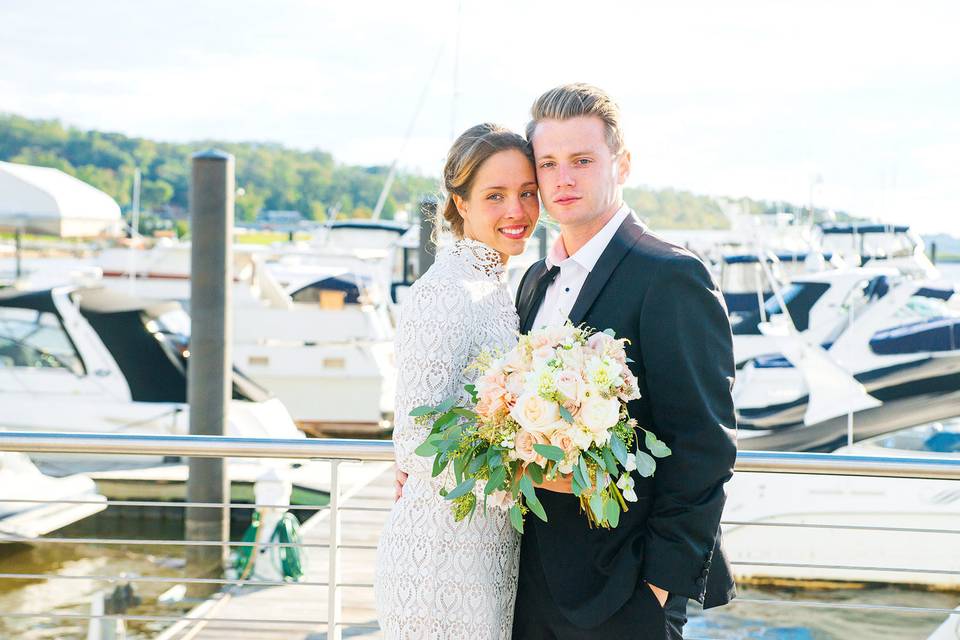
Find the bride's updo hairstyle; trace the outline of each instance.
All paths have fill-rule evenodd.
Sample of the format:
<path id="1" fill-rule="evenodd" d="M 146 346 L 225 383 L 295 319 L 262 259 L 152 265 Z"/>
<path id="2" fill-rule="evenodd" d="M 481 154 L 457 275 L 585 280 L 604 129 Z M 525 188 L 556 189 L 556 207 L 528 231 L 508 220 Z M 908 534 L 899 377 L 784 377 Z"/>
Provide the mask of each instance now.
<path id="1" fill-rule="evenodd" d="M 483 123 L 469 128 L 455 140 L 448 153 L 443 173 L 443 188 L 445 196 L 442 211 L 442 218 L 446 222 L 455 238 L 461 240 L 464 236 L 464 221 L 453 199 L 454 194 L 466 200 L 472 188 L 475 176 L 484 162 L 497 153 L 505 150 L 516 149 L 525 155 L 533 165 L 534 160 L 531 147 L 523 137 L 499 125 L 488 123 Z M 438 215 L 434 235 L 438 234 L 441 223 Z"/>

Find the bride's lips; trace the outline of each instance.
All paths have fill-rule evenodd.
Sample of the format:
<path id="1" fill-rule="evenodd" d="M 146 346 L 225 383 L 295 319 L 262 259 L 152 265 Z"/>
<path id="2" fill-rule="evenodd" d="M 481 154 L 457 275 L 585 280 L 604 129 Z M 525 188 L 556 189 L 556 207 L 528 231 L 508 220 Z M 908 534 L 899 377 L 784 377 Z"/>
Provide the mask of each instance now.
<path id="1" fill-rule="evenodd" d="M 580 198 L 579 196 L 567 195 L 563 195 L 565 196 L 560 196 L 553 199 L 553 203 L 560 205 L 566 205 L 570 204 L 579 200 Z"/>
<path id="2" fill-rule="evenodd" d="M 501 234 L 510 239 L 523 239 L 528 228 L 528 225 L 513 225 L 497 229 Z"/>

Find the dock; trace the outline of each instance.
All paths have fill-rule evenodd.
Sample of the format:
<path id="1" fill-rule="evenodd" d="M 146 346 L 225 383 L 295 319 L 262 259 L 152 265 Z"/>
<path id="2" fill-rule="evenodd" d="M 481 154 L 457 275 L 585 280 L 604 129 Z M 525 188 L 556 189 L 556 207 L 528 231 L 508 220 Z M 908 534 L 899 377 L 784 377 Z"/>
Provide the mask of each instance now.
<path id="1" fill-rule="evenodd" d="M 226 588 L 190 611 L 185 618 L 157 636 L 156 640 L 240 640 L 247 638 L 261 640 L 321 640 L 327 637 L 327 622 L 328 587 L 293 583 L 285 586 L 266 586 L 246 585 Z M 393 501 L 393 464 L 367 462 L 341 464 L 343 488 L 341 507 L 389 507 Z M 377 626 L 372 589 L 368 587 L 341 587 L 342 613 L 342 638 L 365 640 L 383 637 Z M 387 511 L 354 511 L 345 508 L 341 513 L 342 545 L 375 545 L 387 515 Z M 341 550 L 340 583 L 372 585 L 376 551 L 372 549 L 346 549 Z M 328 550 L 308 547 L 304 584 L 328 582 Z M 301 533 L 305 544 L 327 544 L 329 539 L 328 510 L 320 510 L 302 525 Z M 248 622 L 244 620 L 271 620 L 277 623 Z"/>

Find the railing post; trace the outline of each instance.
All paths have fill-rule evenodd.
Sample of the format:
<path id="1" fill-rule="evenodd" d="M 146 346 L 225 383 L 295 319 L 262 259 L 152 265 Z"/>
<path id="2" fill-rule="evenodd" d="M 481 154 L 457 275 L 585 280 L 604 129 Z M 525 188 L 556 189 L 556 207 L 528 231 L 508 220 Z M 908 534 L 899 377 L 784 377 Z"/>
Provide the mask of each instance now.
<path id="1" fill-rule="evenodd" d="M 341 600 L 338 586 L 340 569 L 340 523 L 339 500 L 340 495 L 339 486 L 339 460 L 330 460 L 331 470 L 329 516 L 328 587 L 327 640 L 341 640 L 341 629 L 339 625 L 341 612 Z"/>
<path id="2" fill-rule="evenodd" d="M 229 402 L 232 396 L 232 322 L 231 311 L 232 289 L 232 247 L 235 181 L 233 156 L 222 151 L 208 150 L 193 155 L 191 194 L 191 330 L 188 381 L 190 435 L 223 435 L 228 418 Z M 221 572 L 228 552 L 229 530 L 229 507 L 219 509 L 204 507 L 186 508 L 186 540 L 219 540 L 225 543 L 220 547 L 189 547 L 187 558 L 193 575 L 207 575 Z M 188 502 L 228 504 L 230 494 L 224 459 L 189 458 Z"/>

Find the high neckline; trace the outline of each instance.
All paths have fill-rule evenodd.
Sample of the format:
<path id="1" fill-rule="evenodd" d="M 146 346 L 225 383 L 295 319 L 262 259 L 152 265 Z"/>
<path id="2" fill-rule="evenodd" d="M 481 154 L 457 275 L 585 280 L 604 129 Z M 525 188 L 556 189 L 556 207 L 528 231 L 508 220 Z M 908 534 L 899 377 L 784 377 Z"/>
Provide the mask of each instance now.
<path id="1" fill-rule="evenodd" d="M 451 254 L 461 256 L 467 263 L 478 271 L 497 279 L 501 279 L 506 270 L 500 253 L 485 243 L 469 238 L 462 238 L 454 242 L 450 250 Z"/>

